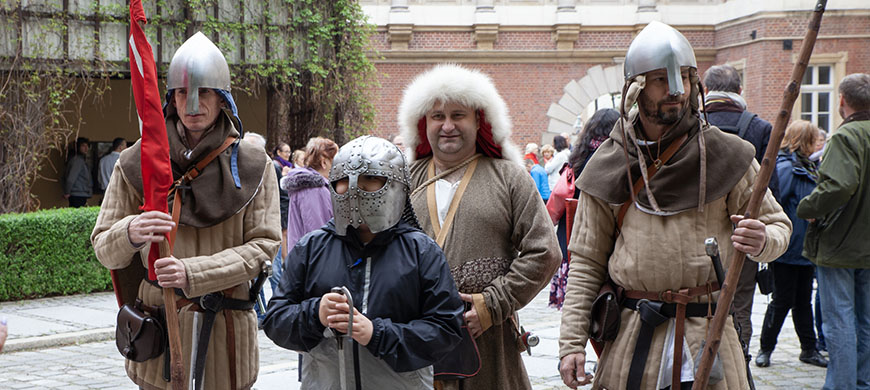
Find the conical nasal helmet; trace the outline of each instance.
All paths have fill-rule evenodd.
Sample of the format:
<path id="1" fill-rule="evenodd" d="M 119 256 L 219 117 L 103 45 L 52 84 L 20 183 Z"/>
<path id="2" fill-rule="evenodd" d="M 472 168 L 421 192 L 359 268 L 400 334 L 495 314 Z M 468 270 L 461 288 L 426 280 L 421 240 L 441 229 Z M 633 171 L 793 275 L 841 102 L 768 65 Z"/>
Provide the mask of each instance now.
<path id="1" fill-rule="evenodd" d="M 197 32 L 180 46 L 171 60 L 167 77 L 167 89 L 171 90 L 179 88 L 187 88 L 188 96 L 185 110 L 189 114 L 197 114 L 199 110 L 198 88 L 208 88 L 222 90 L 229 93 L 231 88 L 229 67 L 225 58 L 217 46 L 201 32 Z"/>
<path id="2" fill-rule="evenodd" d="M 633 40 L 627 52 L 624 65 L 624 72 L 626 81 L 630 80 L 641 74 L 654 70 L 663 68 L 667 69 L 669 89 L 671 96 L 685 93 L 682 81 L 680 68 L 684 66 L 697 68 L 696 60 L 693 49 L 685 36 L 671 26 L 654 20 L 646 26 Z"/>

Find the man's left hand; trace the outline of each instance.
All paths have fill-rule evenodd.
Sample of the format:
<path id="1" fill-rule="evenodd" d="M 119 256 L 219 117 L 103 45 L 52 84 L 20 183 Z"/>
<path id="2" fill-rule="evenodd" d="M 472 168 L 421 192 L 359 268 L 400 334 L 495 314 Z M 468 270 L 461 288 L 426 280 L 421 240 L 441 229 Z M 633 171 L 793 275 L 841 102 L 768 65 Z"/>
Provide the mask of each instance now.
<path id="1" fill-rule="evenodd" d="M 471 303 L 471 309 L 464 314 L 465 320 L 469 330 L 473 338 L 478 338 L 483 332 L 482 326 L 476 309 L 473 304 L 473 299 L 471 294 L 460 293 L 460 297 L 462 301 L 466 302 Z"/>
<path id="2" fill-rule="evenodd" d="M 353 323 L 353 334 L 350 336 L 362 346 L 367 346 L 371 339 L 373 332 L 373 326 L 371 321 L 354 308 Z M 349 315 L 345 314 L 335 314 L 327 317 L 328 327 L 339 331 L 346 334 L 347 332 Z M 336 309 L 348 312 L 348 307 L 347 303 L 341 303 L 336 305 Z"/>
<path id="3" fill-rule="evenodd" d="M 760 255 L 765 246 L 767 237 L 765 224 L 758 220 L 754 219 L 744 219 L 744 217 L 739 215 L 733 215 L 729 218 L 736 226 L 732 234 L 731 238 L 734 248 L 751 256 L 756 256 Z"/>
<path id="4" fill-rule="evenodd" d="M 189 286 L 184 265 L 180 260 L 172 256 L 169 257 L 161 258 L 155 261 L 154 265 L 158 283 L 161 287 L 168 288 L 174 288 L 187 289 Z"/>

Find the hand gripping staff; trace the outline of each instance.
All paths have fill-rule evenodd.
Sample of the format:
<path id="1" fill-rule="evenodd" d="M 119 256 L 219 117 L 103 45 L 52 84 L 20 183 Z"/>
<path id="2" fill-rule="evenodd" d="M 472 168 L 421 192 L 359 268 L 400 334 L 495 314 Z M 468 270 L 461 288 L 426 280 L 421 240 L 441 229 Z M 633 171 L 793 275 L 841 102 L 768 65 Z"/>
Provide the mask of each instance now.
<path id="1" fill-rule="evenodd" d="M 344 349 L 344 337 L 346 336 L 351 337 L 351 342 L 352 344 L 353 321 L 353 316 L 354 306 L 352 296 L 349 290 L 344 286 L 340 287 L 333 287 L 330 292 L 344 295 L 347 299 L 347 303 L 349 307 L 348 328 L 346 334 L 341 334 L 337 329 L 332 329 L 332 332 L 336 335 L 339 362 L 340 380 L 340 384 L 341 390 L 347 390 L 347 374 L 346 359 Z M 355 387 L 360 388 L 360 384 L 358 381 Z"/>
<path id="2" fill-rule="evenodd" d="M 822 16 L 825 10 L 827 0 L 818 0 L 802 45 L 798 60 L 794 67 L 790 81 L 786 87 L 783 101 L 777 116 L 764 157 L 761 164 L 761 168 L 756 178 L 748 207 L 743 218 L 755 218 L 759 211 L 762 199 L 771 176 L 793 105 L 800 91 L 800 85 L 807 67 L 820 27 Z M 713 363 L 714 357 L 718 351 L 726 318 L 729 313 L 742 267 L 745 260 L 745 253 L 735 250 L 732 256 L 730 264 L 718 302 L 718 307 L 707 335 L 707 340 L 693 386 L 693 390 L 707 389 L 709 376 Z"/>
<path id="3" fill-rule="evenodd" d="M 141 0 L 130 0 L 130 15 L 131 23 L 129 40 L 131 80 L 140 125 L 141 141 L 141 162 L 144 202 L 143 211 L 154 210 L 168 212 L 168 192 L 172 182 L 168 140 L 160 100 L 155 63 L 152 50 L 144 33 L 144 26 L 147 22 Z M 174 291 L 164 287 L 163 294 L 169 343 L 171 381 L 173 390 L 181 390 L 185 388 L 178 317 Z M 172 241 L 170 240 L 169 254 L 161 252 L 161 246 L 153 242 L 149 252 L 148 265 L 148 279 L 155 280 L 154 262 L 159 258 L 171 254 Z"/>

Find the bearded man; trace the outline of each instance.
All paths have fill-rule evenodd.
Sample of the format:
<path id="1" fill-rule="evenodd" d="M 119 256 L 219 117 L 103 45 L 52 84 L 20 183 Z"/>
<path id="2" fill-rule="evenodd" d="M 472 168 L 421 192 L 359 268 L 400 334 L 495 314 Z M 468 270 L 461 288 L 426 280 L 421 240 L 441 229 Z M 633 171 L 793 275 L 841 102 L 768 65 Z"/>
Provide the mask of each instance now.
<path id="1" fill-rule="evenodd" d="M 145 311 L 153 313 L 163 302 L 161 288 L 176 288 L 185 371 L 190 367 L 193 354 L 197 357 L 191 375 L 196 377 L 196 389 L 250 389 L 256 379 L 258 370 L 257 325 L 249 282 L 259 274 L 268 260 L 274 258 L 281 241 L 277 181 L 274 168 L 264 149 L 241 140 L 242 127 L 230 89 L 230 75 L 226 60 L 218 48 L 201 33 L 196 33 L 177 50 L 170 64 L 167 80 L 168 91 L 164 111 L 174 178 L 179 191 L 169 199 L 170 207 L 181 207 L 172 256 L 157 259 L 154 265 L 158 280 L 143 280 L 134 286 Z M 146 267 L 151 242 L 163 243 L 164 236 L 175 224 L 171 215 L 157 211 L 140 212 L 144 197 L 140 163 L 142 143 L 138 142 L 121 154 L 108 187 L 91 239 L 98 259 L 106 268 Z M 164 369 L 165 353 L 144 361 L 126 360 L 127 375 L 142 389 L 171 389 Z M 198 163 L 209 160 L 215 151 L 221 151 L 203 167 Z M 188 179 L 192 168 L 199 174 Z M 176 199 L 183 199 L 180 205 L 174 204 Z"/>
<path id="2" fill-rule="evenodd" d="M 471 336 L 476 340 L 482 365 L 477 375 L 466 379 L 436 381 L 436 388 L 453 389 L 531 389 L 530 383 L 520 353 L 524 350 L 515 313 L 530 302 L 548 282 L 560 261 L 559 248 L 552 225 L 531 177 L 523 168 L 520 151 L 510 142 L 511 124 L 506 105 L 489 77 L 480 72 L 453 65 L 440 65 L 418 76 L 405 90 L 398 117 L 411 165 L 412 202 L 424 231 L 436 240 L 444 252 L 461 297 L 469 307 L 464 316 Z"/>
<path id="3" fill-rule="evenodd" d="M 572 255 L 560 334 L 560 373 L 565 384 L 572 388 L 589 383 L 592 378 L 584 373 L 586 343 L 589 337 L 593 301 L 604 283 L 612 283 L 624 290 L 618 317 L 621 325 L 606 341 L 594 378 L 593 388 L 622 389 L 690 389 L 695 365 L 712 314 L 716 309 L 719 288 L 711 259 L 705 254 L 704 240 L 711 236 L 724 243 L 722 257 L 727 259 L 733 250 L 740 250 L 759 262 L 770 262 L 786 250 L 791 224 L 768 189 L 757 219 L 743 219 L 759 168 L 752 145 L 703 122 L 699 112 L 700 85 L 694 53 L 686 38 L 672 27 L 655 21 L 642 30 L 629 47 L 626 59 L 621 117 L 610 136 L 594 154 L 575 185 L 581 190 L 570 249 Z M 749 387 L 741 346 L 732 323 L 725 326 L 718 357 L 722 376 L 710 389 L 745 389 Z"/>

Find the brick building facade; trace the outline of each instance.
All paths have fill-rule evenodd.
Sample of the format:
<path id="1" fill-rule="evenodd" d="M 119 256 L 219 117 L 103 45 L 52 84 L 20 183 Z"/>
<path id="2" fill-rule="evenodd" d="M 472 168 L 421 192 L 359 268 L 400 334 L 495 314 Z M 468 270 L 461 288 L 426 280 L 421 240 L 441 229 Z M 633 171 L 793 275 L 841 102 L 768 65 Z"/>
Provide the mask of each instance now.
<path id="1" fill-rule="evenodd" d="M 370 41 L 381 87 L 376 94 L 376 136 L 391 137 L 398 133 L 396 115 L 402 92 L 414 76 L 440 62 L 455 62 L 489 73 L 507 102 L 514 125 L 514 142 L 520 146 L 528 142 L 549 143 L 555 134 L 574 131 L 597 101 L 607 104 L 609 94 L 622 91 L 622 61 L 630 41 L 649 21 L 657 20 L 676 26 L 692 42 L 701 72 L 715 64 L 730 63 L 742 71 L 748 108 L 772 122 L 793 65 L 815 0 L 359 0 L 370 22 L 377 27 Z M 806 117 L 834 129 L 839 122 L 837 84 L 846 74 L 870 71 L 870 4 L 865 0 L 840 0 L 829 3 L 811 62 L 813 67 L 804 93 L 797 103 L 792 117 Z M 113 92 L 97 107 L 87 107 L 82 114 L 83 125 L 80 135 L 90 137 L 98 147 L 97 155 L 102 155 L 114 137 L 138 139 L 138 128 L 128 80 L 115 79 L 108 81 Z M 58 182 L 64 159 L 59 152 L 51 154 L 32 190 L 43 208 L 65 206 Z M 240 93 L 235 96 L 246 130 L 265 133 L 267 114 L 265 92 L 250 96 Z M 118 42 L 109 59 L 126 60 L 125 31 L 120 24 L 115 37 L 105 42 Z M 175 47 L 166 47 L 162 59 L 167 62 Z M 97 204 L 99 197 L 93 197 L 89 204 Z"/>
<path id="2" fill-rule="evenodd" d="M 712 65 L 727 63 L 737 67 L 744 79 L 744 94 L 750 110 L 773 122 L 802 42 L 815 0 L 789 0 L 778 2 L 747 0 L 534 0 L 362 0 L 363 8 L 378 29 L 371 41 L 380 54 L 375 59 L 381 85 L 376 104 L 378 125 L 375 134 L 387 137 L 397 133 L 396 114 L 403 89 L 416 75 L 437 63 L 452 62 L 479 69 L 490 75 L 508 104 L 514 125 L 514 140 L 517 144 L 549 142 L 555 134 L 574 131 L 585 118 L 596 98 L 622 90 L 622 59 L 632 38 L 651 20 L 659 20 L 678 28 L 693 44 L 701 73 Z M 792 116 L 810 119 L 830 130 L 839 124 L 837 87 L 840 79 L 850 73 L 870 71 L 870 7 L 862 0 L 829 3 L 811 61 L 811 77 L 804 80 L 806 93 L 799 98 Z"/>

